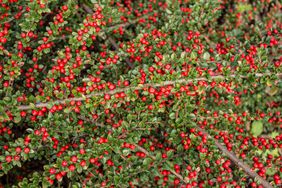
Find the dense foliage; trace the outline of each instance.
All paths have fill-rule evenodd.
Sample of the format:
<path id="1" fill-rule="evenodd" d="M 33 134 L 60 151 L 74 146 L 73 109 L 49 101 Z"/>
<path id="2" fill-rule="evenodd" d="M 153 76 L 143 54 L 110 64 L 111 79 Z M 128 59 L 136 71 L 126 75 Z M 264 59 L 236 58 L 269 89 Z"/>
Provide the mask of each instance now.
<path id="1" fill-rule="evenodd" d="M 282 93 L 281 20 L 281 3 L 277 0 L 100 0 L 0 0 L 0 187 L 142 187 L 280 187 L 282 183 L 282 134 L 281 97 Z"/>

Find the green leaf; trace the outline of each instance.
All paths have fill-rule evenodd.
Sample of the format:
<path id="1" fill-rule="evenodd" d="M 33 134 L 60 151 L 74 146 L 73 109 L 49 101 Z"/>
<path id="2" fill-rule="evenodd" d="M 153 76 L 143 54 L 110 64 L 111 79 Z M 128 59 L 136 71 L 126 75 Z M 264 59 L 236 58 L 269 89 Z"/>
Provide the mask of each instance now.
<path id="1" fill-rule="evenodd" d="M 30 109 L 35 109 L 36 105 L 35 107 L 35 104 L 31 103 L 28 105 L 32 108 Z"/>
<path id="2" fill-rule="evenodd" d="M 70 113 L 71 111 L 71 109 L 69 108 L 65 108 L 64 111 L 64 113 Z"/>
<path id="3" fill-rule="evenodd" d="M 10 97 L 6 97 L 2 98 L 5 99 L 3 100 L 9 102 L 10 101 Z"/>
<path id="4" fill-rule="evenodd" d="M 182 52 L 180 57 L 182 58 L 180 59 L 184 59 L 186 55 L 186 52 Z"/>
<path id="5" fill-rule="evenodd" d="M 171 118 L 169 119 L 175 119 L 175 113 L 170 113 L 169 117 Z"/>
<path id="6" fill-rule="evenodd" d="M 168 158 L 172 158 L 174 153 L 172 150 L 169 150 L 167 153 Z"/>
<path id="7" fill-rule="evenodd" d="M 122 152 L 124 153 L 122 154 L 126 156 L 130 154 L 130 150 L 129 149 L 124 149 Z"/>
<path id="8" fill-rule="evenodd" d="M 162 159 L 162 155 L 161 152 L 158 152 L 156 155 L 156 161 L 160 161 Z"/>
<path id="9" fill-rule="evenodd" d="M 267 151 L 263 153 L 266 155 L 271 154 L 272 156 L 277 157 L 279 156 L 279 153 L 277 148 L 276 148 L 272 150 L 265 150 Z"/>
<path id="10" fill-rule="evenodd" d="M 252 123 L 251 132 L 252 134 L 257 137 L 257 136 L 261 135 L 261 134 L 263 131 L 263 125 L 262 121 L 255 121 Z"/>
<path id="11" fill-rule="evenodd" d="M 60 93 L 56 96 L 60 99 L 62 99 L 64 97 L 63 93 Z"/>
<path id="12" fill-rule="evenodd" d="M 16 164 L 19 168 L 20 167 L 22 166 L 20 162 L 21 161 L 13 161 L 13 165 L 15 166 Z"/>
<path id="13" fill-rule="evenodd" d="M 116 175 L 114 177 L 114 183 L 117 185 L 119 183 L 120 179 L 120 177 Z"/>
<path id="14" fill-rule="evenodd" d="M 249 4 L 239 3 L 237 6 L 237 11 L 241 13 L 245 11 L 247 11 L 252 10 L 252 6 Z"/>
<path id="15" fill-rule="evenodd" d="M 267 168 L 266 174 L 272 176 L 274 175 L 276 171 L 272 168 Z"/>
<path id="16" fill-rule="evenodd" d="M 152 159 L 150 158 L 145 158 L 143 162 L 143 165 L 148 166 L 152 161 Z"/>
<path id="17" fill-rule="evenodd" d="M 183 147 L 180 143 L 177 147 L 177 151 L 180 152 L 184 151 L 183 150 Z"/>
<path id="18" fill-rule="evenodd" d="M 79 164 L 77 167 L 77 172 L 80 173 L 82 172 L 82 168 Z"/>
<path id="19" fill-rule="evenodd" d="M 193 51 L 191 54 L 191 58 L 194 59 L 198 58 L 197 57 L 197 53 Z"/>
<path id="20" fill-rule="evenodd" d="M 279 133 L 275 131 L 276 132 L 272 132 L 271 134 L 271 138 L 274 138 L 279 135 Z"/>
<path id="21" fill-rule="evenodd" d="M 73 176 L 73 172 L 68 172 L 67 175 L 68 178 L 71 178 Z"/>
<path id="22" fill-rule="evenodd" d="M 166 13 L 170 15 L 171 13 L 172 15 L 172 11 L 168 9 L 166 9 Z"/>
<path id="23" fill-rule="evenodd" d="M 165 108 L 158 108 L 158 112 L 165 112 Z"/>
<path id="24" fill-rule="evenodd" d="M 21 117 L 20 116 L 16 116 L 14 119 L 15 124 L 16 123 L 19 123 L 21 121 Z"/>
<path id="25" fill-rule="evenodd" d="M 26 131 L 30 133 L 33 133 L 33 129 L 29 128 L 27 128 Z"/>

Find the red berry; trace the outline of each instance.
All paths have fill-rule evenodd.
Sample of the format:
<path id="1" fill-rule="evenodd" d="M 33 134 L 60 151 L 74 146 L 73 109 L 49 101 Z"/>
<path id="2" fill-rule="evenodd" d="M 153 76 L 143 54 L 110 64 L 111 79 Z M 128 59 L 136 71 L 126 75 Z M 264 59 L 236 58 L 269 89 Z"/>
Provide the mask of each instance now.
<path id="1" fill-rule="evenodd" d="M 25 149 L 24 147 L 24 153 L 28 154 L 30 152 L 30 148 L 26 147 Z"/>
<path id="2" fill-rule="evenodd" d="M 112 166 L 114 166 L 114 162 L 113 164 L 112 160 L 108 159 L 107 161 L 107 165 Z"/>
<path id="3" fill-rule="evenodd" d="M 12 160 L 13 159 L 12 156 L 8 155 L 8 157 L 7 155 L 5 159 L 7 163 L 10 163 Z"/>
<path id="4" fill-rule="evenodd" d="M 105 94 L 104 97 L 105 100 L 110 100 L 111 98 L 112 97 L 108 94 Z"/>
<path id="5" fill-rule="evenodd" d="M 71 164 L 71 166 L 70 164 L 68 168 L 70 171 L 74 171 L 76 169 L 75 165 Z"/>
<path id="6" fill-rule="evenodd" d="M 80 164 L 82 167 L 86 166 L 86 161 L 84 160 L 83 159 L 80 163 Z"/>
<path id="7" fill-rule="evenodd" d="M 65 167 L 67 166 L 68 162 L 66 161 L 62 161 L 62 166 Z"/>
<path id="8" fill-rule="evenodd" d="M 77 162 L 78 159 L 77 156 L 73 156 L 72 155 L 71 160 L 73 163 Z"/>
<path id="9" fill-rule="evenodd" d="M 68 9 L 68 7 L 69 6 L 66 5 L 62 6 L 62 10 L 65 11 L 69 10 Z"/>
<path id="10" fill-rule="evenodd" d="M 50 168 L 49 171 L 50 174 L 55 174 L 56 173 L 56 169 L 54 168 Z"/>
<path id="11" fill-rule="evenodd" d="M 57 173 L 59 174 L 56 174 L 56 178 L 59 182 L 63 177 L 61 173 Z"/>

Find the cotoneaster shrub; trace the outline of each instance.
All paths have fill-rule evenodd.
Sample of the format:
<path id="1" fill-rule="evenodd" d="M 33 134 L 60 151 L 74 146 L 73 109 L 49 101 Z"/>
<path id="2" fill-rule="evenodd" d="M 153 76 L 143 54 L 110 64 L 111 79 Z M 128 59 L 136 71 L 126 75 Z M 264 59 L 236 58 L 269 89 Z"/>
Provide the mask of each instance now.
<path id="1" fill-rule="evenodd" d="M 153 187 L 282 187 L 282 128 L 281 105 L 282 88 L 281 77 L 281 3 L 276 0 L 209 0 L 59 0 L 0 0 L 0 183 L 0 187 Z"/>

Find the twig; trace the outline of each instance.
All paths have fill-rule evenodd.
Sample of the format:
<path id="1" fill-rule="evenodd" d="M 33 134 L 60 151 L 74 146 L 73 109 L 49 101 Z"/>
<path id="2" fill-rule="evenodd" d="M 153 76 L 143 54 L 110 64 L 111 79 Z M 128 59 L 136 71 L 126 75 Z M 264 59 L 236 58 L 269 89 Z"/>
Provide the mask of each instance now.
<path id="1" fill-rule="evenodd" d="M 185 84 L 192 83 L 195 81 L 208 81 L 209 79 L 205 77 L 198 77 L 200 78 L 188 79 L 182 79 L 170 81 L 166 81 L 159 83 L 150 83 L 137 86 L 128 87 L 116 89 L 111 91 L 104 91 L 93 93 L 86 95 L 83 97 L 76 97 L 59 100 L 54 101 L 50 102 L 40 102 L 34 105 L 35 108 L 39 108 L 48 107 L 49 103 L 60 104 L 65 104 L 72 101 L 83 101 L 89 98 L 98 96 L 102 96 L 106 94 L 110 94 L 110 95 L 131 90 L 139 90 L 150 87 L 158 87 L 170 85 L 174 85 L 178 83 L 181 84 Z M 240 77 L 241 78 L 248 78 L 247 76 L 232 74 L 233 75 L 226 76 L 226 77 L 222 75 L 211 76 L 210 79 L 223 79 Z M 271 73 L 257 73 L 254 75 L 258 78 L 265 76 L 275 75 L 281 78 L 282 74 L 282 73 L 275 74 Z M 20 110 L 26 110 L 33 109 L 33 106 L 27 105 L 22 105 L 18 106 L 19 111 Z"/>
<path id="2" fill-rule="evenodd" d="M 16 16 L 15 14 L 13 17 L 12 17 L 8 20 L 2 23 L 0 23 L 0 25 L 3 24 L 9 23 L 10 22 L 16 19 L 15 15 Z M 17 14 L 23 14 L 25 11 L 26 10 L 22 10 L 22 11 Z"/>
<path id="3" fill-rule="evenodd" d="M 115 41 L 112 37 L 108 36 L 108 38 L 111 44 L 114 46 L 115 50 L 117 50 L 118 52 L 119 48 L 119 47 Z M 86 5 L 84 4 L 82 4 L 82 6 L 87 13 L 92 14 L 94 13 L 92 9 Z M 134 68 L 134 67 L 133 65 L 127 57 L 125 57 L 125 60 L 128 66 L 130 66 L 130 68 Z"/>
<path id="4" fill-rule="evenodd" d="M 269 182 L 268 182 L 265 180 L 255 172 L 251 170 L 251 169 L 248 165 L 243 162 L 238 158 L 236 156 L 234 153 L 229 151 L 215 139 L 204 130 L 202 128 L 198 127 L 196 128 L 199 130 L 209 138 L 213 140 L 214 141 L 216 146 L 231 160 L 238 166 L 242 168 L 249 176 L 255 179 L 255 178 L 266 188 L 272 188 L 272 187 Z"/>
<path id="5" fill-rule="evenodd" d="M 5 50 L 0 50 L 2 51 L 4 55 L 9 56 L 11 56 L 11 54 L 8 50 L 4 49 Z M 0 55 L 1 55 L 1 54 L 0 53 Z"/>
<path id="6" fill-rule="evenodd" d="M 114 25 L 110 26 L 106 29 L 101 30 L 100 33 L 102 34 L 108 31 L 109 31 L 119 28 L 124 28 L 129 26 L 130 25 L 137 23 L 140 19 L 144 19 L 150 16 L 152 14 L 147 14 L 149 15 L 145 15 L 134 20 L 131 20 L 125 23 L 118 23 Z M 72 37 L 72 35 L 68 35 L 64 37 L 61 37 L 55 39 L 62 40 Z"/>
<path id="7" fill-rule="evenodd" d="M 156 157 L 149 154 L 149 152 L 145 149 L 137 144 L 133 143 L 134 146 L 138 148 L 138 150 L 142 151 L 144 153 L 149 157 L 154 160 L 156 160 Z M 188 183 L 180 174 L 171 169 L 169 169 L 170 171 L 171 172 L 177 177 L 181 180 L 186 183 Z"/>
<path id="8" fill-rule="evenodd" d="M 84 4 L 81 5 L 86 12 L 90 14 L 93 14 L 94 12 L 90 7 Z"/>
<path id="9" fill-rule="evenodd" d="M 112 37 L 108 36 L 108 38 L 112 45 L 114 46 L 115 50 L 117 50 L 118 52 L 119 48 L 119 47 L 115 41 Z M 130 66 L 131 69 L 135 67 L 134 66 L 130 61 L 128 58 L 129 57 L 125 57 L 125 62 L 126 62 L 128 66 Z"/>
<path id="10" fill-rule="evenodd" d="M 138 22 L 139 22 L 140 19 L 144 19 L 148 18 L 151 14 L 146 14 L 148 15 L 145 15 L 134 20 L 129 21 L 125 23 L 122 23 L 110 26 L 109 27 L 109 28 L 107 29 L 112 30 L 122 27 L 127 27 Z"/>
<path id="11" fill-rule="evenodd" d="M 89 118 L 85 117 L 81 115 L 79 115 L 78 118 L 85 121 L 92 123 L 99 127 L 106 127 L 106 125 L 98 123 L 96 121 Z"/>

